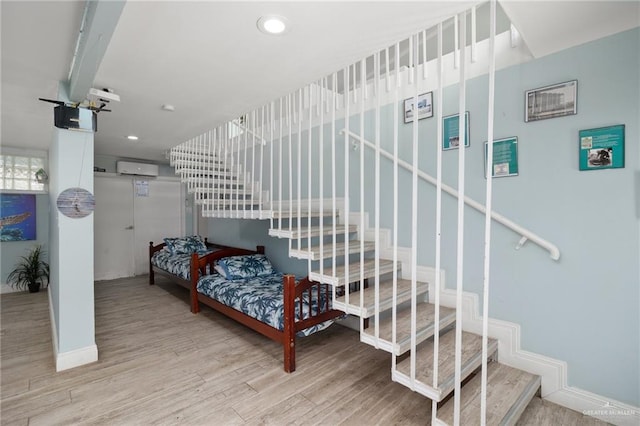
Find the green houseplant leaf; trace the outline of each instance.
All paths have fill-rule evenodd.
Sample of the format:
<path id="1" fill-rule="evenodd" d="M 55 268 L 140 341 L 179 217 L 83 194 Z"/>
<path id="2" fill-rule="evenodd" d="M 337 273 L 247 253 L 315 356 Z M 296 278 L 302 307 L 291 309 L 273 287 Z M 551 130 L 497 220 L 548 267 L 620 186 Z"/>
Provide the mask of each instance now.
<path id="1" fill-rule="evenodd" d="M 47 286 L 49 282 L 49 264 L 42 259 L 44 253 L 41 244 L 32 248 L 27 256 L 22 256 L 16 265 L 14 270 L 7 276 L 7 283 L 13 287 L 20 290 L 24 290 L 28 288 L 30 292 L 38 292 L 41 286 Z"/>

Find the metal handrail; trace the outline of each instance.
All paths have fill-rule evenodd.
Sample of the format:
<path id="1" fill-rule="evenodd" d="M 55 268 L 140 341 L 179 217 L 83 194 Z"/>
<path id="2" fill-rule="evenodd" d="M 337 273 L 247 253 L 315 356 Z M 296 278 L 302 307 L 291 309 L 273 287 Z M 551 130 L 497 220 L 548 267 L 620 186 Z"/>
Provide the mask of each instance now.
<path id="1" fill-rule="evenodd" d="M 491 215 L 492 219 L 522 236 L 515 249 L 519 249 L 529 240 L 548 251 L 552 259 L 557 261 L 560 257 L 560 251 L 557 246 L 500 214 L 492 210 Z M 375 144 L 350 131 L 344 129 L 339 132 L 345 134 L 374 150 L 376 149 Z M 465 204 L 466 204 L 482 213 L 486 213 L 485 206 L 467 196 L 463 197 Z M 436 179 L 419 169 L 417 173 L 419 177 L 433 185 L 437 184 Z M 445 184 L 442 184 L 442 190 L 452 196 L 458 198 L 459 194 L 455 189 Z M 411 171 L 413 170 L 412 165 L 400 159 L 398 159 L 398 164 L 405 169 Z M 393 161 L 394 159 L 393 155 L 380 148 L 380 154 Z"/>

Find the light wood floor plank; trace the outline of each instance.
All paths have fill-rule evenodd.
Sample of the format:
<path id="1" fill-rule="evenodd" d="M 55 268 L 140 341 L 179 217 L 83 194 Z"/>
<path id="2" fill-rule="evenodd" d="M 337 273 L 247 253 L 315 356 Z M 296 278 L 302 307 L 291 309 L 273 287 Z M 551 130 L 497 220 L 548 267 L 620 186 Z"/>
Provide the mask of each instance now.
<path id="1" fill-rule="evenodd" d="M 427 424 L 430 419 L 430 400 L 390 380 L 390 355 L 359 342 L 358 332 L 336 325 L 309 337 L 298 339 L 296 372 L 288 375 L 282 371 L 282 346 L 205 307 L 197 316 L 189 312 L 188 291 L 161 277 L 156 278 L 157 286 L 148 286 L 146 276 L 95 283 L 96 341 L 99 351 L 99 361 L 56 374 L 52 353 L 47 291 L 36 294 L 18 293 L 0 295 L 0 425 L 100 424 L 111 425 L 170 425 L 323 424 Z M 525 412 L 522 424 L 583 424 L 584 416 L 544 402 Z"/>

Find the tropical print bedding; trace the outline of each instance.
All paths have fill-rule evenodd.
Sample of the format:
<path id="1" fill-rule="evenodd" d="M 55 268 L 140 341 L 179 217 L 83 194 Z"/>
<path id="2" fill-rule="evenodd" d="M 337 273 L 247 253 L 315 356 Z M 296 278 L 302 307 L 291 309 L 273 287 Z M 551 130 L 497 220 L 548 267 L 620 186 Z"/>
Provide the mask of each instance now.
<path id="1" fill-rule="evenodd" d="M 190 280 L 190 270 L 191 254 L 181 253 L 183 254 L 173 254 L 167 249 L 163 248 L 152 255 L 151 264 L 170 273 L 186 280 Z M 200 254 L 202 256 L 213 251 L 208 251 Z"/>
<path id="2" fill-rule="evenodd" d="M 206 275 L 200 278 L 197 285 L 197 291 L 228 306 L 279 330 L 284 330 L 284 320 L 283 274 L 277 272 L 270 275 L 232 280 L 228 280 L 218 273 L 211 275 Z M 326 295 L 321 294 L 320 301 L 316 292 L 312 291 L 311 303 L 309 303 L 309 294 L 305 294 L 303 304 L 303 310 L 301 314 L 299 303 L 295 303 L 296 319 L 305 319 L 309 317 L 309 306 L 315 315 L 318 308 L 318 300 L 324 307 Z M 297 336 L 306 336 L 318 331 L 323 330 L 334 322 L 330 320 L 298 332 Z"/>

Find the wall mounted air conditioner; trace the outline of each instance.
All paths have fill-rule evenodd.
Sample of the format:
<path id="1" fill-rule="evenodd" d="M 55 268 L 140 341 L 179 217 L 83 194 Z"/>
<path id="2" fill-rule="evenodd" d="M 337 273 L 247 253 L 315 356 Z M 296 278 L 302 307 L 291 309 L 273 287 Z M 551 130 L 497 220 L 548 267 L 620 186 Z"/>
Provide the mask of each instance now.
<path id="1" fill-rule="evenodd" d="M 158 170 L 158 166 L 153 164 L 138 163 L 122 161 L 118 161 L 117 164 L 116 170 L 118 174 L 131 175 L 135 175 L 157 177 L 159 172 Z"/>

